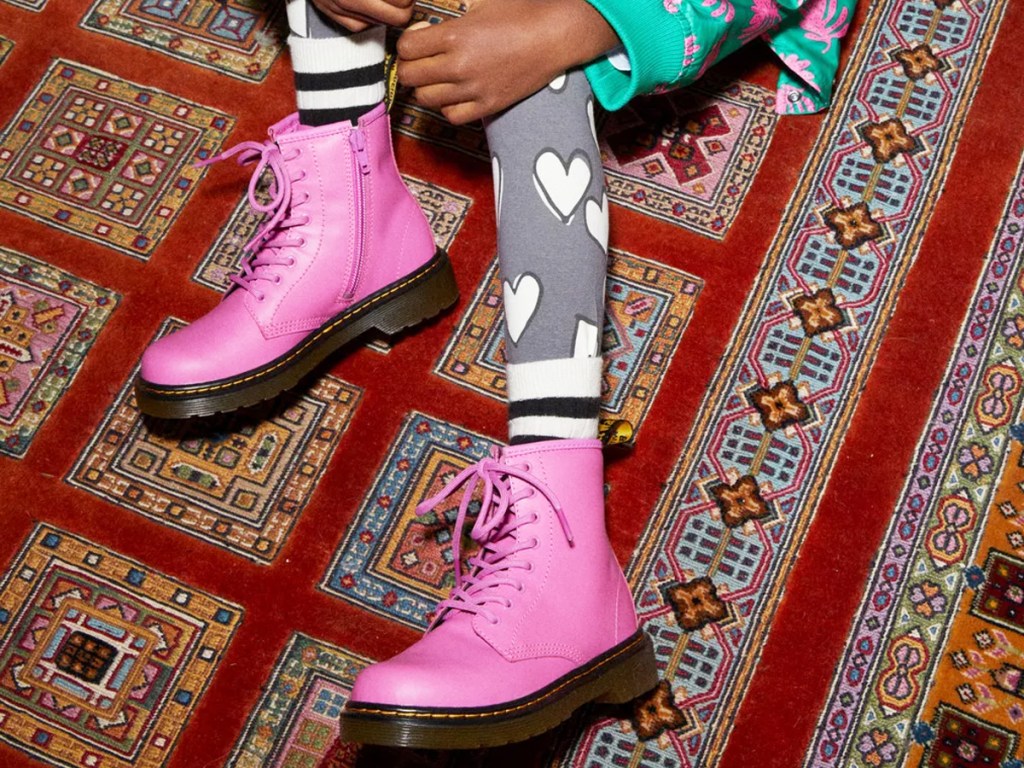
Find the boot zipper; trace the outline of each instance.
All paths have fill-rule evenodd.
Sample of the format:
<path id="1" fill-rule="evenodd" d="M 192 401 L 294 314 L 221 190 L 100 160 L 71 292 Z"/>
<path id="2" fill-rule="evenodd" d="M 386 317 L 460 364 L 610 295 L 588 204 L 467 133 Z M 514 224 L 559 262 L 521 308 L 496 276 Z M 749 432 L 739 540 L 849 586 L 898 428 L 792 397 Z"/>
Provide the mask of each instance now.
<path id="1" fill-rule="evenodd" d="M 364 213 L 365 209 L 365 188 L 364 177 L 370 173 L 370 164 L 365 135 L 362 130 L 357 127 L 350 132 L 350 145 L 357 161 L 354 173 L 354 184 L 356 195 L 354 216 L 355 228 L 355 251 L 348 286 L 343 296 L 347 299 L 354 295 L 362 264 L 364 247 L 365 231 Z"/>

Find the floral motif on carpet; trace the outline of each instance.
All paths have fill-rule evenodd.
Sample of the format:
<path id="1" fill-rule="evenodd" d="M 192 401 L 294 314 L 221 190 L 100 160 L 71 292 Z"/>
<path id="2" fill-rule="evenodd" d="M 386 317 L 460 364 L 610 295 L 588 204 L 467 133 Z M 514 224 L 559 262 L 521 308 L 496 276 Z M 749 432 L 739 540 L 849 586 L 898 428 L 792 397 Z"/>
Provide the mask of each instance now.
<path id="1" fill-rule="evenodd" d="M 89 350 L 120 300 L 117 294 L 59 269 L 14 251 L 0 247 L 0 455 L 24 457 L 34 436 L 73 381 Z"/>
<path id="2" fill-rule="evenodd" d="M 141 259 L 149 257 L 185 206 L 203 173 L 193 163 L 216 154 L 234 123 L 229 116 L 170 94 L 130 83 L 115 76 L 68 61 L 56 60 L 0 136 L 0 206 Z"/>
<path id="3" fill-rule="evenodd" d="M 61 766 L 165 766 L 187 721 L 200 700 L 242 618 L 242 609 L 147 568 L 99 545 L 45 525 L 37 527 L 3 579 L 0 596 L 0 740 L 49 763 Z"/>
<path id="4" fill-rule="evenodd" d="M 416 517 L 415 505 L 440 491 L 455 474 L 486 456 L 497 443 L 489 438 L 414 411 L 407 416 L 343 540 L 320 586 L 326 592 L 380 615 L 418 629 L 427 627 L 435 606 L 453 586 L 452 533 L 459 503 L 459 493 L 444 501 L 430 515 Z M 475 549 L 467 536 L 462 551 L 468 558 Z M 471 513 L 478 509 L 478 502 L 472 502 Z"/>
<path id="5" fill-rule="evenodd" d="M 634 768 L 643 765 L 715 766 L 719 760 L 796 557 L 858 400 L 857 395 L 868 373 L 942 187 L 1005 2 L 973 6 L 917 0 L 871 3 L 831 109 L 768 253 L 690 437 L 641 538 L 629 570 L 642 623 L 653 640 L 664 686 L 636 705 L 633 719 L 606 719 L 574 738 L 561 764 Z M 912 46 L 928 46 L 934 63 L 913 59 L 928 71 L 906 71 L 899 53 Z"/>
<path id="6" fill-rule="evenodd" d="M 927 766 L 1022 766 L 1019 736 L 1024 723 L 1024 433 L 1021 423 L 1024 393 L 1024 157 L 944 380 L 910 469 L 905 488 L 883 542 L 805 763 L 808 767 L 885 766 L 905 760 Z"/>
<path id="7" fill-rule="evenodd" d="M 613 249 L 610 258 L 606 295 L 606 313 L 603 334 L 604 373 L 602 383 L 602 434 L 614 433 L 614 442 L 633 442 L 647 411 L 654 400 L 690 317 L 703 284 L 700 280 L 674 268 Z M 497 265 L 492 263 L 435 368 L 435 373 L 459 385 L 504 402 L 506 393 L 502 297 Z"/>
<path id="8" fill-rule="evenodd" d="M 277 661 L 260 701 L 251 716 L 233 754 L 226 764 L 231 768 L 292 768 L 321 766 L 331 753 L 340 732 L 338 720 L 341 708 L 349 696 L 356 674 L 368 664 L 369 660 L 320 640 L 296 632 L 292 637 Z"/>
<path id="9" fill-rule="evenodd" d="M 241 79 L 256 82 L 262 81 L 284 46 L 277 29 L 283 22 L 279 17 L 284 6 L 279 3 L 267 4 L 259 0 L 104 0 L 97 0 L 82 21 L 83 27 Z"/>
<path id="10" fill-rule="evenodd" d="M 310 500 L 362 396 L 362 390 L 326 374 L 304 392 L 289 394 L 245 410 L 201 420 L 174 421 L 143 418 L 134 400 L 134 371 L 109 409 L 103 421 L 66 479 L 70 484 L 113 502 L 117 505 L 200 538 L 226 550 L 260 563 L 269 563 L 278 555 L 297 519 Z M 183 325 L 171 319 L 161 330 L 161 336 Z"/>

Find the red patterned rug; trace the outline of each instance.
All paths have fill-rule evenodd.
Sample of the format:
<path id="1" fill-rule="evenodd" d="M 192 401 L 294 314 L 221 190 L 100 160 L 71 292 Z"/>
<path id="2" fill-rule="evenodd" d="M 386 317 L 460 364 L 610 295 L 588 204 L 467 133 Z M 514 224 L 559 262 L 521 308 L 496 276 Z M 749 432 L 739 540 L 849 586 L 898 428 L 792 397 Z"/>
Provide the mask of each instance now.
<path id="1" fill-rule="evenodd" d="M 370 339 L 301 390 L 248 412 L 197 424 L 159 423 L 141 418 L 129 385 L 146 343 L 212 308 L 258 222 L 243 202 L 244 172 L 228 164 L 197 170 L 192 163 L 250 137 L 293 108 L 279 3 L 232 0 L 0 0 L 0 708 L 0 766 L 119 766 L 531 766 L 703 768 L 714 766 L 1024 766 L 1024 499 L 1021 495 L 1024 388 L 1024 138 L 1014 111 L 1024 100 L 1017 55 L 1024 42 L 1024 9 L 1005 0 L 885 0 L 861 4 L 846 46 L 834 107 L 823 116 L 777 119 L 772 111 L 775 65 L 766 49 L 750 46 L 688 91 L 644 100 L 599 121 L 612 210 L 602 431 L 608 445 L 609 529 L 658 655 L 661 685 L 629 707 L 585 710 L 554 733 L 492 752 L 442 753 L 359 748 L 337 742 L 337 714 L 359 669 L 412 643 L 451 582 L 450 530 L 415 519 L 414 504 L 505 436 L 504 388 L 490 169 L 480 128 L 454 128 L 400 94 L 393 108 L 400 168 L 456 266 L 462 298 L 452 312 L 402 340 Z M 422 2 L 423 16 L 452 15 L 457 1 Z"/>

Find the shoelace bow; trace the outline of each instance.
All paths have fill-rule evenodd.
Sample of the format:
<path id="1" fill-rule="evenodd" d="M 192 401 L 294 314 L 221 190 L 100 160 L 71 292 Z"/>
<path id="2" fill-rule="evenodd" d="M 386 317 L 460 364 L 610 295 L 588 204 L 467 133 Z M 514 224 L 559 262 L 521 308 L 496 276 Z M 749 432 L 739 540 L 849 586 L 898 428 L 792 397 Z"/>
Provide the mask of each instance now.
<path id="1" fill-rule="evenodd" d="M 248 202 L 255 211 L 269 216 L 252 239 L 244 245 L 244 250 L 254 254 L 250 259 L 243 259 L 241 273 L 229 277 L 232 282 L 243 289 L 252 292 L 257 299 L 262 301 L 264 294 L 256 289 L 253 284 L 260 279 L 277 283 L 281 278 L 256 271 L 263 266 L 290 266 L 295 262 L 291 257 L 283 258 L 280 253 L 282 247 L 304 245 L 304 240 L 294 241 L 287 237 L 287 228 L 309 224 L 309 216 L 288 216 L 293 206 L 292 184 L 305 178 L 305 172 L 293 180 L 287 171 L 286 160 L 293 160 L 298 154 L 286 158 L 273 138 L 263 142 L 245 141 L 219 154 L 196 163 L 196 167 L 204 167 L 237 155 L 237 164 L 243 166 L 259 159 L 251 177 L 247 192 Z M 264 171 L 269 168 L 273 176 L 269 189 L 270 201 L 262 205 L 256 193 Z M 306 202 L 310 197 L 304 192 L 304 197 L 294 202 L 296 206 Z"/>
<path id="2" fill-rule="evenodd" d="M 456 519 L 452 547 L 455 575 L 455 586 L 447 599 L 438 604 L 433 627 L 449 609 L 479 614 L 492 623 L 497 623 L 497 618 L 486 606 L 487 602 L 509 605 L 507 598 L 489 592 L 495 586 L 508 585 L 522 590 L 522 584 L 507 573 L 512 569 L 532 570 L 532 566 L 513 557 L 517 552 L 537 547 L 537 539 L 521 542 L 511 535 L 515 530 L 538 519 L 536 514 L 526 518 L 508 513 L 515 503 L 538 492 L 542 494 L 554 510 L 569 544 L 574 544 L 573 535 L 558 499 L 549 487 L 530 473 L 528 465 L 519 467 L 498 461 L 495 454 L 463 470 L 438 493 L 417 505 L 416 514 L 423 517 L 465 484 Z M 469 561 L 469 572 L 464 574 L 461 565 L 461 542 L 470 502 L 479 483 L 483 485 L 482 503 L 469 535 L 481 548 Z M 509 479 L 514 477 L 526 483 L 528 487 L 513 493 Z"/>

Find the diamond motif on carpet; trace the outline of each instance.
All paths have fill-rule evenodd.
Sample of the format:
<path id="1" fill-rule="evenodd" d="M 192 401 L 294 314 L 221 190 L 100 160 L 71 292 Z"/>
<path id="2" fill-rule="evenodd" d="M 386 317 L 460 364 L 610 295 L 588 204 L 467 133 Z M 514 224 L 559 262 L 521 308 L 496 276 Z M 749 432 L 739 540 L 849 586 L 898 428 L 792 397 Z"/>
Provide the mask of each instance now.
<path id="1" fill-rule="evenodd" d="M 213 675 L 242 617 L 241 608 L 157 573 L 110 550 L 51 527 L 40 524 L 7 572 L 0 593 L 0 740 L 45 761 L 62 766 L 164 766 L 179 735 Z"/>
<path id="2" fill-rule="evenodd" d="M 49 414 L 71 384 L 96 338 L 120 300 L 118 295 L 64 271 L 11 250 L 0 248 L 0 455 L 22 457 Z"/>
<path id="3" fill-rule="evenodd" d="M 60 229 L 143 259 L 148 258 L 185 206 L 203 173 L 192 164 L 217 152 L 234 122 L 224 114 L 160 91 L 149 89 L 73 62 L 56 60 L 0 137 L 0 205 Z"/>
<path id="4" fill-rule="evenodd" d="M 279 3 L 267 4 L 244 0 L 97 0 L 82 21 L 83 27 L 244 80 L 262 82 L 284 46 L 277 29 L 283 22 L 280 18 L 283 5 Z"/>
<path id="5" fill-rule="evenodd" d="M 441 490 L 445 482 L 467 466 L 487 456 L 496 442 L 486 437 L 414 411 L 407 416 L 345 536 L 320 587 L 327 592 L 382 616 L 416 628 L 426 628 L 435 606 L 454 583 L 452 564 L 452 532 L 459 502 L 458 493 L 438 506 L 432 514 L 418 518 L 414 510 L 418 503 Z M 468 559 L 476 549 L 467 535 L 462 551 Z"/>
<path id="6" fill-rule="evenodd" d="M 263 564 L 274 560 L 313 493 L 360 400 L 362 390 L 331 376 L 323 376 L 304 393 L 293 393 L 243 411 L 204 420 L 171 421 L 143 418 L 136 406 L 132 385 L 134 372 L 122 388 L 95 435 L 67 477 L 69 483 L 123 507 L 200 538 L 226 550 Z M 165 323 L 160 336 L 182 325 L 180 320 Z"/>
<path id="7" fill-rule="evenodd" d="M 339 734 L 338 715 L 349 694 L 357 673 L 368 664 L 369 660 L 330 644 L 295 632 L 280 656 L 264 688 L 265 693 L 250 717 L 245 729 L 227 765 L 231 768 L 269 768 L 273 766 L 323 766 Z"/>

